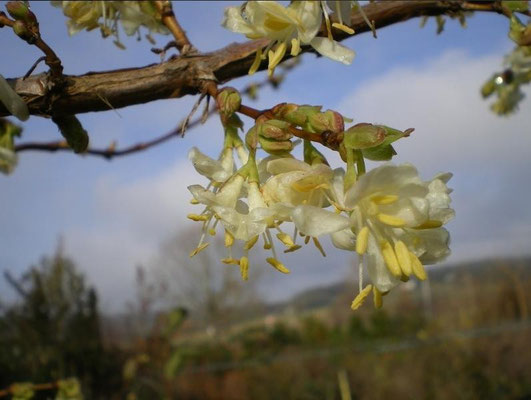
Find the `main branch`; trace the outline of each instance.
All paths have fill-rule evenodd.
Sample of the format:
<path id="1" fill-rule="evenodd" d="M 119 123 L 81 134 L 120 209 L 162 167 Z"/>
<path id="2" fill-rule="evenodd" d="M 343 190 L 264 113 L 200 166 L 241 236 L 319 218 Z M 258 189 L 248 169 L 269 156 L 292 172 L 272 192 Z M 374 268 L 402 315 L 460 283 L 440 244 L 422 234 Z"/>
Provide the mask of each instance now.
<path id="1" fill-rule="evenodd" d="M 144 103 L 160 99 L 175 98 L 198 93 L 204 88 L 207 81 L 222 83 L 246 75 L 254 59 L 253 53 L 267 44 L 268 40 L 261 39 L 238 44 L 233 44 L 212 53 L 196 54 L 186 54 L 164 63 L 143 67 L 85 74 L 80 76 L 65 76 L 65 86 L 61 91 L 50 96 L 48 90 L 48 77 L 44 75 L 33 76 L 25 80 L 21 78 L 15 79 L 15 89 L 27 103 L 31 114 L 49 116 L 58 109 L 65 113 L 74 114 L 106 110 Z M 372 3 L 363 8 L 370 20 L 374 20 L 378 29 L 419 16 L 432 16 L 461 11 L 474 11 L 473 2 L 423 0 L 425 1 L 383 1 Z M 354 13 L 351 20 L 351 27 L 356 31 L 356 35 L 370 30 L 360 14 Z M 483 3 L 483 12 L 501 12 L 498 1 Z M 335 40 L 342 40 L 349 36 L 339 31 L 334 31 Z M 10 115 L 6 109 L 0 106 L 0 116 Z M 264 62 L 260 69 L 266 69 Z M 302 51 L 312 51 L 309 47 Z M 286 59 L 292 57 L 287 53 Z"/>

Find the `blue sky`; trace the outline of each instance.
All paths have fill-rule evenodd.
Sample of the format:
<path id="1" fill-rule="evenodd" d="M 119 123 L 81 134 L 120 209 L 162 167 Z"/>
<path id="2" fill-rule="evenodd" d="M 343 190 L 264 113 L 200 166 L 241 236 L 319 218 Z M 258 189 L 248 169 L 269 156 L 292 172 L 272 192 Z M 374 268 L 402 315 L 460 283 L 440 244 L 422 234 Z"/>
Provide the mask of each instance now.
<path id="1" fill-rule="evenodd" d="M 439 171 L 451 171 L 455 175 L 449 185 L 454 188 L 453 203 L 457 216 L 448 226 L 453 238 L 453 253 L 448 262 L 496 256 L 513 256 L 531 253 L 531 213 L 527 204 L 531 194 L 528 175 L 531 165 L 527 152 L 531 144 L 531 116 L 529 99 L 524 100 L 519 113 L 509 119 L 491 115 L 487 102 L 480 100 L 479 87 L 501 65 L 503 54 L 513 47 L 507 36 L 508 22 L 500 15 L 478 15 L 468 19 L 468 29 L 462 29 L 457 21 L 449 20 L 443 35 L 436 35 L 433 19 L 421 30 L 418 19 L 379 30 L 377 41 L 367 34 L 343 42 L 358 53 L 352 65 L 347 66 L 309 54 L 287 78 L 280 90 L 264 89 L 254 107 L 265 108 L 284 101 L 302 104 L 319 104 L 339 111 L 359 122 L 383 123 L 398 128 L 416 127 L 414 135 L 396 146 L 399 154 L 395 161 L 415 163 L 426 180 Z M 64 236 L 67 251 L 87 276 L 100 290 L 106 307 L 118 309 L 133 293 L 133 268 L 140 263 L 155 267 L 161 243 L 170 241 L 179 230 L 199 228 L 185 221 L 185 215 L 194 210 L 188 203 L 187 184 L 202 183 L 188 164 L 186 153 L 194 145 L 213 157 L 218 151 L 223 135 L 215 116 L 203 126 L 190 131 L 185 137 L 141 153 L 111 161 L 62 153 L 56 154 L 29 152 L 21 154 L 18 167 L 11 176 L 0 176 L 0 227 L 0 268 L 18 275 L 43 255 L 53 252 L 59 234 Z M 147 40 L 123 39 L 128 49 L 121 51 L 95 31 L 68 37 L 62 12 L 46 2 L 32 2 L 32 8 L 39 19 L 42 35 L 62 59 L 67 74 L 146 65 L 159 61 Z M 95 147 L 104 147 L 116 140 L 121 147 L 151 138 L 171 129 L 189 112 L 195 98 L 159 101 L 112 111 L 79 115 Z M 264 271 L 262 289 L 271 298 L 284 298 L 306 287 L 340 279 L 351 269 L 351 257 L 327 246 L 327 259 L 316 258 L 314 248 L 286 259 L 293 272 L 290 276 L 280 276 L 272 270 Z M 175 2 L 174 9 L 191 40 L 201 51 L 211 51 L 245 38 L 220 28 L 224 7 L 238 2 L 194 2 Z M 0 66 L 0 74 L 6 77 L 22 76 L 40 54 L 4 28 L 0 32 L 3 54 L 10 55 Z M 25 125 L 23 141 L 54 140 L 61 138 L 55 126 L 48 120 L 32 117 Z M 232 81 L 229 85 L 242 88 L 249 82 L 263 80 L 264 73 Z M 0 282 L 0 297 L 10 297 L 6 285 Z M 163 46 L 169 38 L 158 36 L 156 44 Z"/>

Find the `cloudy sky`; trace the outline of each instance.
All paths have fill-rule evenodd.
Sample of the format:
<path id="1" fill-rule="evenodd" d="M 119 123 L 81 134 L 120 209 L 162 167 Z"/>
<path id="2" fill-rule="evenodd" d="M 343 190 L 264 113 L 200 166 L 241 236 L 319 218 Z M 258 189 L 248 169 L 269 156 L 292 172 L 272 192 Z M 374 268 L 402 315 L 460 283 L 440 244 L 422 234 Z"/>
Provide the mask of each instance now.
<path id="1" fill-rule="evenodd" d="M 444 34 L 436 36 L 434 20 L 421 30 L 417 20 L 382 29 L 377 40 L 366 34 L 344 42 L 358 53 L 349 67 L 311 55 L 303 55 L 303 63 L 290 74 L 280 90 L 263 89 L 255 106 L 263 109 L 284 101 L 320 105 L 337 110 L 359 122 L 381 123 L 402 129 L 415 127 L 414 135 L 395 146 L 398 152 L 395 162 L 412 162 L 426 180 L 439 171 L 452 171 L 453 203 L 457 216 L 448 226 L 452 236 L 452 254 L 447 263 L 497 256 L 514 256 L 531 253 L 531 215 L 528 204 L 531 193 L 530 177 L 531 117 L 529 100 L 522 101 L 520 112 L 507 119 L 490 114 L 488 103 L 480 99 L 479 89 L 483 81 L 500 68 L 503 54 L 513 48 L 507 37 L 508 22 L 498 15 L 476 15 L 468 20 L 468 29 L 462 29 L 456 21 L 448 21 Z M 189 147 L 197 146 L 212 157 L 218 153 L 222 135 L 219 124 L 213 116 L 205 125 L 189 132 L 186 137 L 132 156 L 106 161 L 102 159 L 65 154 L 26 152 L 21 154 L 18 167 L 11 176 L 0 176 L 0 271 L 8 270 L 17 276 L 43 255 L 52 253 L 61 234 L 64 238 L 67 252 L 100 291 L 105 307 L 118 310 L 133 293 L 134 269 L 137 264 L 153 265 L 163 243 L 171 242 L 178 231 L 199 228 L 185 219 L 186 214 L 195 210 L 188 202 L 187 185 L 204 182 L 195 175 L 186 158 Z M 118 50 L 110 40 L 103 40 L 97 31 L 67 37 L 63 14 L 45 2 L 34 2 L 33 9 L 39 19 L 43 36 L 58 53 L 68 74 L 144 65 L 158 61 L 147 41 L 125 40 L 127 51 Z M 93 147 L 106 147 L 115 139 L 120 147 L 152 138 L 172 129 L 188 112 L 195 98 L 162 101 L 106 112 L 92 113 L 79 116 L 89 133 Z M 270 269 L 263 272 L 262 291 L 271 299 L 285 298 L 306 287 L 341 279 L 351 267 L 351 256 L 327 246 L 328 258 L 320 258 L 312 247 L 285 259 L 293 274 L 284 277 Z M 233 3 L 195 1 L 175 3 L 176 13 L 195 46 L 203 51 L 213 50 L 244 38 L 220 28 L 224 7 Z M 0 72 L 5 77 L 22 76 L 40 54 L 18 39 L 7 29 L 0 29 L 3 57 Z M 55 140 L 60 138 L 56 128 L 48 120 L 32 117 L 25 125 L 23 141 Z M 231 85 L 242 88 L 248 83 L 263 79 L 263 73 L 233 81 Z M 4 282 L 0 282 L 0 297 L 9 298 L 10 292 Z M 158 43 L 164 45 L 168 38 L 158 37 Z"/>

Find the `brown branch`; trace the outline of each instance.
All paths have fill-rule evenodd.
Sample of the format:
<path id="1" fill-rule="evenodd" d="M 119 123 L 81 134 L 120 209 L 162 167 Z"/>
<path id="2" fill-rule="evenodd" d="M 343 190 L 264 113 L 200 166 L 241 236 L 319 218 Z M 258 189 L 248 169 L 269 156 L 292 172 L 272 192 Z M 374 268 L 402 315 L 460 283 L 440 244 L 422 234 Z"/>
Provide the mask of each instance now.
<path id="1" fill-rule="evenodd" d="M 159 137 L 149 141 L 138 143 L 120 150 L 116 150 L 112 145 L 105 149 L 89 149 L 82 154 L 100 156 L 109 160 L 115 157 L 120 156 L 128 155 L 145 150 L 163 143 L 173 138 L 182 137 L 182 129 L 185 120 L 183 120 L 171 131 Z M 60 141 L 42 142 L 25 142 L 15 145 L 14 152 L 35 151 L 40 151 L 55 152 L 60 151 L 71 152 L 72 150 L 64 140 Z M 215 107 L 205 108 L 205 111 L 201 117 L 187 124 L 186 129 L 196 127 L 199 123 L 203 124 L 209 116 L 216 111 Z M 249 95 L 251 85 L 257 89 L 267 85 L 278 86 L 278 81 L 268 78 L 260 82 L 251 84 L 245 88 L 240 92 Z M 285 69 L 290 69 L 294 67 L 292 64 Z"/>
<path id="2" fill-rule="evenodd" d="M 189 40 L 186 34 L 180 25 L 174 14 L 172 7 L 171 2 L 166 0 L 166 1 L 157 0 L 153 2 L 160 13 L 163 24 L 168 28 L 174 37 L 177 45 L 177 47 L 180 53 L 185 53 L 193 48 L 193 46 Z"/>
<path id="3" fill-rule="evenodd" d="M 52 80 L 57 83 L 61 82 L 63 75 L 63 67 L 61 61 L 51 47 L 42 39 L 39 28 L 38 22 L 35 15 L 30 10 L 29 13 L 31 18 L 29 22 L 25 20 L 24 24 L 27 30 L 27 37 L 19 36 L 29 44 L 33 45 L 40 49 L 45 55 L 44 61 L 50 68 Z M 0 27 L 7 26 L 12 27 L 15 25 L 15 21 L 8 18 L 6 14 L 0 11 Z M 26 76 L 21 79 L 28 78 Z"/>
<path id="4" fill-rule="evenodd" d="M 246 75 L 254 59 L 254 52 L 268 44 L 267 38 L 238 44 L 233 44 L 212 53 L 194 54 L 186 54 L 164 63 L 144 67 L 86 74 L 79 76 L 65 76 L 65 87 L 54 95 L 53 106 L 65 113 L 72 114 L 110 110 L 109 104 L 116 108 L 163 99 L 179 97 L 202 92 L 206 81 L 222 83 Z M 432 16 L 461 11 L 471 11 L 464 2 L 456 1 L 447 1 L 426 0 L 422 1 L 384 1 L 371 3 L 363 8 L 369 20 L 375 20 L 377 29 L 420 16 Z M 31 114 L 49 116 L 52 112 L 52 102 L 46 89 L 48 82 L 44 75 L 30 77 L 24 81 L 20 78 L 15 81 L 15 89 L 27 103 Z M 370 30 L 360 13 L 353 13 L 350 26 L 356 31 L 356 35 Z M 494 1 L 483 12 L 500 12 Z M 333 38 L 341 40 L 351 36 L 338 31 Z M 4 107 L 0 105 L 0 116 L 10 115 Z M 260 69 L 265 69 L 267 64 L 262 62 Z M 307 45 L 302 51 L 312 51 Z M 288 53 L 284 59 L 292 57 Z"/>
<path id="5" fill-rule="evenodd" d="M 110 146 L 106 149 L 89 149 L 82 155 L 89 155 L 100 156 L 109 160 L 115 157 L 128 155 L 139 152 L 163 143 L 173 138 L 182 136 L 182 128 L 183 122 L 180 122 L 173 130 L 159 137 L 149 141 L 143 142 L 118 150 L 114 149 L 114 146 Z M 54 141 L 50 142 L 28 142 L 15 145 L 14 151 L 18 153 L 25 151 L 45 151 L 52 152 L 63 151 L 72 152 L 72 150 L 65 141 Z M 201 122 L 201 118 L 200 118 L 188 123 L 187 128 L 191 128 L 197 125 Z M 215 108 L 210 108 L 207 114 L 211 115 L 215 110 Z"/>

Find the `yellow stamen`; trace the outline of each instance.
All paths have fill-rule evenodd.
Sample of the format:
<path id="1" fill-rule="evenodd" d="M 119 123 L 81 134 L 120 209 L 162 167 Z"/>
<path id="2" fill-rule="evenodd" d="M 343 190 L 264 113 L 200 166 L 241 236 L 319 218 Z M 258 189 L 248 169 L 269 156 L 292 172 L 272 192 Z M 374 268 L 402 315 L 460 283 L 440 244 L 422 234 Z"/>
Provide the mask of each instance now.
<path id="1" fill-rule="evenodd" d="M 362 255 L 366 252 L 368 244 L 369 227 L 365 226 L 360 231 L 357 236 L 356 241 L 356 252 L 361 255 Z"/>
<path id="2" fill-rule="evenodd" d="M 225 231 L 224 243 L 225 247 L 231 247 L 234 243 L 234 237 L 231 233 L 226 230 Z"/>
<path id="3" fill-rule="evenodd" d="M 259 238 L 259 236 L 257 235 L 255 236 L 245 243 L 244 248 L 245 250 L 249 250 L 255 245 Z"/>
<path id="4" fill-rule="evenodd" d="M 351 305 L 351 309 L 354 310 L 358 309 L 363 303 L 366 298 L 370 293 L 373 287 L 372 284 L 369 284 L 356 296 Z"/>
<path id="5" fill-rule="evenodd" d="M 380 213 L 377 216 L 380 222 L 385 223 L 383 224 L 389 225 L 395 227 L 402 227 L 404 226 L 406 222 L 401 218 L 386 214 Z"/>
<path id="6" fill-rule="evenodd" d="M 295 246 L 295 244 L 292 239 L 291 236 L 285 233 L 279 233 L 275 235 L 277 236 L 277 237 L 286 247 L 290 248 L 294 246 Z"/>
<path id="7" fill-rule="evenodd" d="M 221 259 L 222 263 L 227 264 L 239 265 L 240 264 L 240 260 L 232 258 L 223 258 L 225 259 Z"/>
<path id="8" fill-rule="evenodd" d="M 241 258 L 239 263 L 241 276 L 244 281 L 247 281 L 248 279 L 248 275 L 249 263 L 248 258 L 244 256 L 244 257 Z"/>
<path id="9" fill-rule="evenodd" d="M 342 24 L 335 22 L 331 25 L 337 29 L 344 31 L 346 33 L 351 35 L 355 33 L 355 31 L 351 28 L 343 24 Z"/>
<path id="10" fill-rule="evenodd" d="M 190 214 L 188 214 L 187 217 L 188 218 L 194 221 L 206 221 L 210 218 L 206 215 Z"/>
<path id="11" fill-rule="evenodd" d="M 214 228 L 210 228 L 209 231 L 209 233 L 211 236 L 215 236 L 216 232 Z"/>
<path id="12" fill-rule="evenodd" d="M 193 197 L 190 201 L 190 204 L 194 204 L 195 205 L 199 204 L 199 201 L 194 198 Z"/>
<path id="13" fill-rule="evenodd" d="M 284 249 L 284 253 L 288 253 L 293 252 L 301 248 L 303 246 L 299 245 L 295 245 L 291 247 L 285 250 Z"/>
<path id="14" fill-rule="evenodd" d="M 249 75 L 253 75 L 258 69 L 260 66 L 262 55 L 262 50 L 261 48 L 256 51 L 256 55 L 252 65 L 251 66 L 248 73 Z"/>
<path id="15" fill-rule="evenodd" d="M 287 46 L 285 42 L 280 42 L 282 43 L 278 44 L 274 52 L 271 49 L 268 53 L 269 60 L 268 69 L 268 75 L 272 75 L 276 66 L 277 66 L 284 56 L 286 52 Z"/>
<path id="16" fill-rule="evenodd" d="M 330 20 L 328 13 L 324 7 L 322 8 L 325 19 L 325 23 L 327 30 L 327 35 L 329 40 L 333 40 L 333 36 L 332 36 Z"/>
<path id="17" fill-rule="evenodd" d="M 373 290 L 373 298 L 374 306 L 376 309 L 380 309 L 381 308 L 383 304 L 383 299 L 382 294 L 374 285 Z"/>
<path id="18" fill-rule="evenodd" d="M 391 274 L 400 279 L 402 272 L 394 251 L 392 245 L 386 240 L 381 247 L 382 255 L 384 259 L 386 265 Z"/>
<path id="19" fill-rule="evenodd" d="M 311 238 L 313 239 L 314 244 L 318 250 L 319 250 L 323 257 L 326 257 L 326 254 L 322 246 L 319 241 L 316 237 Z"/>
<path id="20" fill-rule="evenodd" d="M 400 241 L 396 242 L 394 248 L 399 264 L 403 274 L 408 278 L 412 273 L 412 267 L 411 258 L 409 254 L 409 251 L 407 247 L 404 242 L 400 240 Z"/>
<path id="21" fill-rule="evenodd" d="M 209 244 L 210 243 L 204 243 L 200 245 L 195 249 L 191 252 L 189 256 L 192 257 L 193 257 L 206 248 Z"/>
<path id="22" fill-rule="evenodd" d="M 283 264 L 276 259 L 272 257 L 268 258 L 265 260 L 272 266 L 280 272 L 284 273 L 285 274 L 289 274 L 290 272 Z"/>
<path id="23" fill-rule="evenodd" d="M 413 228 L 416 229 L 427 229 L 438 228 L 442 226 L 443 225 L 442 221 L 434 220 L 428 220 L 421 224 Z"/>
<path id="24" fill-rule="evenodd" d="M 418 258 L 414 253 L 410 252 L 411 263 L 412 265 L 412 270 L 414 274 L 418 279 L 423 281 L 427 279 L 427 275 L 424 267 L 421 262 Z"/>
<path id="25" fill-rule="evenodd" d="M 369 199 L 373 202 L 378 205 L 386 205 L 391 204 L 397 201 L 399 196 L 395 195 L 374 195 Z"/>
<path id="26" fill-rule="evenodd" d="M 297 56 L 300 53 L 301 49 L 300 44 L 300 40 L 297 38 L 293 38 L 291 41 L 291 53 L 289 53 L 293 56 Z"/>

